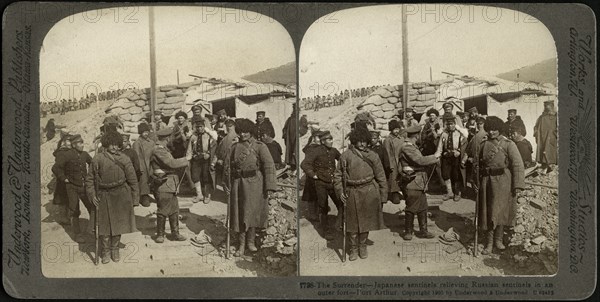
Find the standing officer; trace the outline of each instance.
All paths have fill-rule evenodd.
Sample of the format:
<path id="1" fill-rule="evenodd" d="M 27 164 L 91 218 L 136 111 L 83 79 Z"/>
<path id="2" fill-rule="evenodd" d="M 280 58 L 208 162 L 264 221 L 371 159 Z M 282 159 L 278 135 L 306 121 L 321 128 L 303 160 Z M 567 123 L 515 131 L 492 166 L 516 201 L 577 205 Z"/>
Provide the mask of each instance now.
<path id="1" fill-rule="evenodd" d="M 487 136 L 481 143 L 479 159 L 480 174 L 479 223 L 483 231 L 487 231 L 486 246 L 481 254 L 492 254 L 493 244 L 500 250 L 504 250 L 503 239 L 503 226 L 512 225 L 516 212 L 516 194 L 525 187 L 524 180 L 524 166 L 518 149 L 514 142 L 503 136 L 505 125 L 499 117 L 491 116 L 486 118 L 484 126 Z"/>
<path id="2" fill-rule="evenodd" d="M 329 131 L 323 131 L 320 135 L 321 146 L 315 148 L 312 152 L 306 153 L 306 157 L 301 164 L 301 168 L 305 171 L 307 177 L 314 179 L 316 196 L 319 207 L 321 228 L 326 240 L 333 240 L 333 230 L 329 229 L 328 216 L 328 197 L 331 198 L 338 209 L 338 213 L 340 213 L 341 203 L 334 191 L 333 180 L 336 167 L 336 160 L 339 160 L 341 154 L 337 149 L 333 147 L 333 137 Z M 369 139 L 370 142 L 370 134 Z"/>
<path id="3" fill-rule="evenodd" d="M 86 241 L 81 231 L 79 222 L 80 210 L 80 198 L 90 215 L 90 223 L 95 210 L 93 205 L 85 194 L 85 189 L 84 184 L 87 171 L 87 165 L 92 163 L 92 157 L 85 151 L 83 151 L 83 140 L 81 136 L 77 134 L 70 137 L 72 148 L 63 156 L 58 157 L 52 169 L 57 177 L 57 181 L 61 182 L 65 184 L 66 192 L 68 202 L 67 211 L 67 215 L 70 219 L 76 242 L 81 243 Z"/>
<path id="4" fill-rule="evenodd" d="M 378 155 L 367 147 L 371 139 L 369 131 L 363 128 L 356 128 L 350 135 L 351 146 L 340 156 L 338 168 L 335 173 L 334 183 L 335 191 L 341 202 L 346 204 L 346 226 L 347 234 L 342 234 L 349 237 L 350 246 L 349 261 L 355 261 L 358 255 L 362 260 L 368 257 L 366 242 L 370 231 L 380 230 L 383 226 L 382 204 L 387 202 L 387 183 L 383 166 Z M 347 187 L 345 193 L 343 186 L 343 177 L 346 178 Z"/>
<path id="5" fill-rule="evenodd" d="M 440 153 L 436 151 L 435 155 L 423 156 L 415 143 L 420 139 L 420 126 L 416 125 L 406 129 L 407 136 L 401 150 L 401 155 L 400 159 L 402 167 L 402 186 L 406 200 L 405 217 L 405 233 L 402 238 L 405 240 L 412 240 L 414 223 L 414 216 L 417 216 L 420 230 L 417 234 L 418 237 L 427 238 L 432 238 L 435 236 L 427 231 L 427 210 L 428 206 L 425 192 L 427 189 L 428 176 L 426 170 L 427 166 L 439 163 Z"/>
<path id="6" fill-rule="evenodd" d="M 256 228 L 263 228 L 267 227 L 268 209 L 268 199 L 277 188 L 274 164 L 267 146 L 256 139 L 256 126 L 248 119 L 237 119 L 235 130 L 239 136 L 239 142 L 234 143 L 224 163 L 224 174 L 225 189 L 230 195 L 229 205 L 230 209 L 230 226 L 233 231 L 238 232 L 239 246 L 234 256 L 238 257 L 244 255 L 246 245 L 251 252 L 256 252 L 255 238 Z"/>
<path id="7" fill-rule="evenodd" d="M 160 181 L 154 184 L 154 195 L 157 201 L 157 236 L 155 240 L 158 243 L 163 243 L 165 235 L 165 226 L 166 220 L 168 217 L 172 236 L 171 240 L 176 241 L 186 241 L 185 237 L 179 234 L 179 208 L 177 196 L 179 181 L 179 177 L 176 173 L 177 169 L 183 168 L 187 166 L 188 162 L 185 157 L 175 159 L 168 150 L 167 145 L 172 138 L 173 129 L 168 127 L 155 132 L 158 139 L 151 156 L 151 172 L 153 177 Z"/>

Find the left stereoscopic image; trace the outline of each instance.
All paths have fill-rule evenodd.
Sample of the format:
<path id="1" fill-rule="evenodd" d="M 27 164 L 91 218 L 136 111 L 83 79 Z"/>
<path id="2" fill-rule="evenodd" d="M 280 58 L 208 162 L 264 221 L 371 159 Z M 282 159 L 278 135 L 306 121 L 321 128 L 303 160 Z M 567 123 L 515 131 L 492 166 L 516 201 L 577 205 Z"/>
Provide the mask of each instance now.
<path id="1" fill-rule="evenodd" d="M 286 30 L 271 18 L 249 11 L 208 7 L 122 7 L 77 13 L 61 20 L 47 33 L 40 51 L 41 217 L 41 263 L 44 276 L 52 278 L 87 277 L 226 277 L 293 276 L 297 272 L 296 172 L 296 69 L 294 45 Z"/>

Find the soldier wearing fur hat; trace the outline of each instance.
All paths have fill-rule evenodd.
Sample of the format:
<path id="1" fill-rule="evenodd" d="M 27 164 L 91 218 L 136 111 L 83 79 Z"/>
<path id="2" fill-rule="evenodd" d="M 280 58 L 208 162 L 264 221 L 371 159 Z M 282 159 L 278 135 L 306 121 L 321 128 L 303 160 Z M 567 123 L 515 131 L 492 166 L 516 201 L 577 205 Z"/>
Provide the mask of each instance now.
<path id="1" fill-rule="evenodd" d="M 357 108 L 358 112 L 354 120 L 355 123 L 361 122 L 368 126 L 369 129 L 375 129 L 376 127 L 376 123 L 374 118 L 371 114 L 371 113 L 365 110 L 364 109 L 364 105 L 361 104 L 357 106 Z"/>
<path id="2" fill-rule="evenodd" d="M 443 121 L 444 119 L 445 128 L 438 143 L 437 152 L 442 155 L 441 164 L 441 171 L 447 193 L 444 195 L 443 200 L 447 200 L 452 197 L 455 201 L 459 201 L 461 198 L 461 194 L 465 181 L 465 167 L 462 163 L 462 158 L 465 153 L 466 145 L 468 141 L 468 137 L 456 129 L 456 121 L 453 115 L 444 115 Z"/>
<path id="3" fill-rule="evenodd" d="M 224 162 L 233 144 L 238 141 L 238 136 L 235 130 L 235 120 L 231 119 L 227 119 L 224 124 L 225 124 L 227 130 L 227 134 L 221 140 L 217 145 L 215 152 L 215 156 L 213 157 L 213 161 L 215 168 L 215 185 L 220 184 L 223 182 L 222 178 L 224 174 L 224 167 L 223 169 Z"/>
<path id="4" fill-rule="evenodd" d="M 243 256 L 246 247 L 253 252 L 257 251 L 255 240 L 256 228 L 266 228 L 268 213 L 268 199 L 277 188 L 274 164 L 268 149 L 264 143 L 256 140 L 256 126 L 249 119 L 237 119 L 235 130 L 239 137 L 239 142 L 234 143 L 224 163 L 224 189 L 229 193 L 230 221 L 231 231 L 238 232 L 239 246 L 234 256 Z"/>
<path id="5" fill-rule="evenodd" d="M 103 136 L 102 141 L 105 151 L 95 155 L 90 166 L 85 182 L 85 188 L 88 200 L 92 200 L 98 212 L 98 233 L 102 249 L 101 253 L 102 263 L 107 264 L 111 259 L 115 262 L 120 262 L 119 245 L 122 234 L 136 232 L 135 217 L 132 203 L 139 197 L 138 183 L 132 163 L 128 156 L 121 152 L 123 140 L 120 134 L 116 132 L 108 132 Z"/>
<path id="6" fill-rule="evenodd" d="M 433 234 L 429 233 L 427 229 L 427 210 L 428 206 L 426 192 L 429 180 L 426 167 L 439 163 L 439 159 L 441 154 L 437 152 L 433 155 L 423 156 L 417 147 L 416 143 L 420 138 L 421 129 L 417 125 L 406 129 L 407 137 L 401 150 L 400 160 L 402 167 L 401 178 L 402 176 L 402 188 L 406 199 L 405 218 L 405 231 L 403 237 L 406 240 L 412 240 L 414 229 L 414 217 L 417 216 L 420 230 L 417 234 L 418 237 L 427 238 L 434 238 Z"/>
<path id="7" fill-rule="evenodd" d="M 386 152 L 385 160 L 382 162 L 386 175 L 388 187 L 388 197 L 390 201 L 395 204 L 399 204 L 402 198 L 400 183 L 399 171 L 401 170 L 400 161 L 400 151 L 404 143 L 404 139 L 406 134 L 400 122 L 396 120 L 391 120 L 388 124 L 390 134 L 384 139 L 383 146 Z"/>
<path id="8" fill-rule="evenodd" d="M 364 260 L 368 257 L 367 244 L 369 232 L 383 228 L 383 219 L 382 204 L 387 202 L 387 193 L 388 187 L 383 166 L 377 154 L 367 148 L 371 137 L 369 132 L 357 127 L 350 135 L 351 146 L 340 157 L 338 166 L 335 171 L 334 184 L 335 191 L 341 202 L 346 204 L 346 227 L 347 233 L 343 236 L 348 236 L 350 245 L 349 260 L 354 262 L 359 257 Z M 348 186 L 344 192 L 343 181 L 344 177 Z"/>
<path id="9" fill-rule="evenodd" d="M 503 243 L 503 227 L 514 223 L 516 211 L 516 194 L 525 187 L 524 180 L 524 166 L 516 144 L 502 135 L 505 125 L 499 117 L 491 116 L 486 118 L 484 128 L 487 133 L 486 139 L 482 141 L 479 152 L 480 181 L 479 202 L 479 224 L 482 230 L 486 231 L 486 245 L 482 254 L 492 253 L 494 246 L 500 250 L 506 249 Z"/>
<path id="10" fill-rule="evenodd" d="M 57 176 L 57 181 L 65 184 L 65 189 L 68 202 L 67 205 L 67 215 L 71 222 L 75 240 L 81 244 L 85 239 L 79 223 L 79 217 L 81 213 L 80 208 L 80 198 L 92 218 L 95 209 L 85 193 L 84 183 L 87 172 L 87 165 L 91 163 L 92 159 L 88 153 L 83 150 L 84 141 L 80 135 L 74 135 L 69 137 L 72 148 L 62 156 L 58 157 L 52 168 L 53 173 Z"/>
<path id="11" fill-rule="evenodd" d="M 140 197 L 139 202 L 142 206 L 149 207 L 151 199 L 149 195 L 151 192 L 149 183 L 151 179 L 149 175 L 152 171 L 150 167 L 150 161 L 152 153 L 155 147 L 155 141 L 150 138 L 151 132 L 151 128 L 150 124 L 144 123 L 140 123 L 138 126 L 138 131 L 139 137 L 133 144 L 132 148 L 136 153 L 138 157 L 140 169 L 139 186 Z"/>
<path id="12" fill-rule="evenodd" d="M 153 188 L 155 197 L 157 201 L 157 235 L 155 241 L 163 244 L 165 235 L 165 224 L 168 217 L 171 233 L 171 240 L 176 241 L 183 241 L 187 239 L 179 233 L 179 221 L 178 217 L 179 211 L 179 206 L 177 196 L 180 180 L 176 169 L 184 168 L 189 164 L 185 157 L 175 159 L 168 150 L 167 146 L 172 137 L 172 128 L 166 128 L 156 132 L 158 138 L 151 156 L 150 164 L 151 172 L 151 177 L 155 179 Z"/>
<path id="13" fill-rule="evenodd" d="M 207 205 L 211 200 L 211 195 L 214 189 L 215 179 L 214 170 L 215 172 L 215 164 L 214 160 L 217 143 L 206 131 L 204 121 L 198 118 L 193 118 L 193 124 L 195 129 L 187 147 L 186 158 L 190 163 L 190 169 L 191 179 L 196 190 L 197 197 L 193 202 L 203 202 Z"/>
<path id="14" fill-rule="evenodd" d="M 328 198 L 331 198 L 339 211 L 341 204 L 334 190 L 333 181 L 336 163 L 341 154 L 337 149 L 333 147 L 333 137 L 329 131 L 322 131 L 319 138 L 322 145 L 315 148 L 312 152 L 308 153 L 302 162 L 301 167 L 308 177 L 313 179 L 315 184 L 315 189 L 317 200 L 319 207 L 321 230 L 324 236 L 328 240 L 333 239 L 333 231 L 329 226 L 328 214 L 329 210 L 328 202 Z"/>

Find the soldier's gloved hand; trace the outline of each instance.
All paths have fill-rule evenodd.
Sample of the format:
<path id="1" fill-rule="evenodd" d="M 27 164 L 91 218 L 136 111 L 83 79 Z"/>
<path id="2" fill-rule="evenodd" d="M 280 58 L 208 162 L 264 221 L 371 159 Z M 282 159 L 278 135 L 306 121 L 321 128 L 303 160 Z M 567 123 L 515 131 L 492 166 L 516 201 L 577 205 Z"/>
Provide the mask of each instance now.
<path id="1" fill-rule="evenodd" d="M 453 156 L 455 157 L 459 157 L 460 156 L 460 152 L 456 150 L 451 151 L 453 152 Z"/>
<path id="2" fill-rule="evenodd" d="M 209 159 L 210 157 L 211 156 L 207 153 L 204 153 L 203 156 L 204 159 Z"/>
<path id="3" fill-rule="evenodd" d="M 318 176 L 316 175 L 315 174 L 312 178 L 316 180 L 317 178 L 318 180 Z"/>
<path id="4" fill-rule="evenodd" d="M 343 204 L 345 204 L 347 201 L 348 197 L 347 195 L 343 193 L 342 195 L 341 193 L 340 199 Z"/>
<path id="5" fill-rule="evenodd" d="M 97 208 L 99 204 L 100 201 L 99 200 L 95 195 L 94 198 L 92 200 L 93 205 Z"/>
<path id="6" fill-rule="evenodd" d="M 65 183 L 69 183 L 69 180 L 67 179 L 64 180 Z"/>

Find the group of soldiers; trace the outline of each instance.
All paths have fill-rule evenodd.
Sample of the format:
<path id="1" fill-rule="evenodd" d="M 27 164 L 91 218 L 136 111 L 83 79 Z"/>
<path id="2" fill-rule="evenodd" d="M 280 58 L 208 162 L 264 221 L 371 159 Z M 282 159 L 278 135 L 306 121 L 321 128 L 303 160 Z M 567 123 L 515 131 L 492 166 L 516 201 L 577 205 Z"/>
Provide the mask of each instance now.
<path id="1" fill-rule="evenodd" d="M 332 240 L 338 228 L 345 222 L 347 235 L 350 245 L 349 260 L 353 261 L 359 258 L 367 258 L 367 241 L 369 232 L 383 228 L 382 204 L 390 201 L 396 205 L 405 200 L 403 240 L 412 240 L 414 235 L 421 238 L 434 238 L 427 228 L 428 206 L 426 193 L 433 174 L 437 174 L 445 189 L 443 200 L 459 201 L 467 183 L 471 184 L 474 199 L 478 201 L 479 228 L 486 233 L 486 244 L 482 254 L 491 254 L 494 246 L 499 250 L 505 249 L 502 239 L 505 226 L 512 225 L 515 215 L 517 193 L 524 188 L 524 168 L 537 167 L 536 162 L 532 160 L 532 146 L 524 137 L 526 133 L 525 125 L 514 109 L 508 110 L 507 122 L 497 117 L 480 115 L 476 106 L 464 112 L 452 113 L 456 102 L 451 98 L 447 98 L 441 115 L 436 109 L 429 109 L 419 123 L 413 116 L 414 110 L 408 107 L 405 113 L 402 109 L 388 123 L 389 134 L 382 143 L 374 118 L 359 105 L 359 111 L 351 127 L 351 133 L 342 139 L 351 141 L 349 147 L 341 154 L 333 145 L 333 137 L 330 132 L 313 129 L 308 144 L 302 149 L 306 156 L 300 166 L 307 176 L 302 199 L 309 203 L 311 212 L 309 219 L 319 221 L 321 231 L 327 240 Z M 537 162 L 541 164 L 541 173 L 546 173 L 556 165 L 557 117 L 553 101 L 546 101 L 544 105 L 544 112 L 537 120 L 534 131 L 537 147 Z M 331 227 L 328 217 L 328 197 L 332 200 L 338 210 L 335 227 Z M 414 233 L 414 217 L 417 216 L 419 231 Z"/>
<path id="2" fill-rule="evenodd" d="M 381 86 L 373 86 L 369 87 L 365 87 L 358 89 L 353 89 L 341 91 L 332 95 L 323 96 L 317 95 L 314 97 L 302 98 L 301 103 L 305 111 L 306 110 L 311 110 L 317 111 L 321 108 L 325 107 L 338 106 L 344 104 L 344 102 L 350 98 L 355 98 L 367 96 L 374 92 L 374 91 Z"/>
<path id="3" fill-rule="evenodd" d="M 101 247 L 100 255 L 103 263 L 120 261 L 118 245 L 122 234 L 136 232 L 134 207 L 140 205 L 148 207 L 153 200 L 157 205 L 157 220 L 155 242 L 163 243 L 165 239 L 165 224 L 169 221 L 171 233 L 168 239 L 176 241 L 187 240 L 179 231 L 179 209 L 178 196 L 182 182 L 188 181 L 196 190 L 195 202 L 209 203 L 215 187 L 220 184 L 228 197 L 230 231 L 238 233 L 239 244 L 235 256 L 243 255 L 246 247 L 253 252 L 257 250 L 255 242 L 257 228 L 266 228 L 268 212 L 267 198 L 277 189 L 276 169 L 295 164 L 295 151 L 288 154 L 288 150 L 295 150 L 296 133 L 295 118 L 296 106 L 282 131 L 286 144 L 286 160 L 284 165 L 281 160 L 282 148 L 273 138 L 275 134 L 272 124 L 262 111 L 257 113 L 256 124 L 249 119 L 228 117 L 226 110 L 219 110 L 216 115 L 202 113 L 205 108 L 196 104 L 192 109 L 193 116 L 189 117 L 182 111 L 175 113 L 173 123 L 167 122 L 160 111 L 154 112 L 154 119 L 148 115 L 138 126 L 139 136 L 132 146 L 129 134 L 120 132 L 119 120 L 111 116 L 107 117 L 100 129 L 101 133 L 94 141 L 90 153 L 94 153 L 93 157 L 84 150 L 84 143 L 81 135 L 63 135 L 54 153 L 55 163 L 52 170 L 56 178 L 53 202 L 60 206 L 59 223 L 71 226 L 75 240 L 80 243 L 86 242 L 86 237 L 92 232 L 91 227 L 97 224 L 98 236 Z M 80 199 L 86 208 L 91 218 L 86 230 L 80 227 Z"/>
<path id="4" fill-rule="evenodd" d="M 118 90 L 113 90 L 99 93 L 97 96 L 94 93 L 88 94 L 84 97 L 81 97 L 78 101 L 76 98 L 72 99 L 62 99 L 58 101 L 46 102 L 42 102 L 40 106 L 40 111 L 41 117 L 45 117 L 48 114 L 57 114 L 64 115 L 66 112 L 80 110 L 88 108 L 93 103 L 100 101 L 111 100 L 116 98 L 126 90 L 120 89 Z"/>

